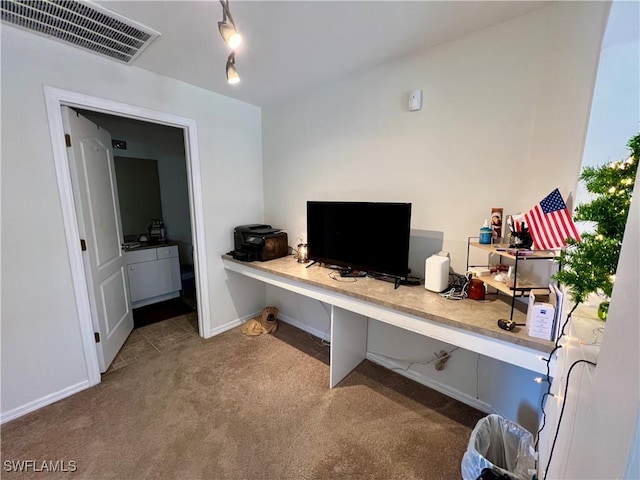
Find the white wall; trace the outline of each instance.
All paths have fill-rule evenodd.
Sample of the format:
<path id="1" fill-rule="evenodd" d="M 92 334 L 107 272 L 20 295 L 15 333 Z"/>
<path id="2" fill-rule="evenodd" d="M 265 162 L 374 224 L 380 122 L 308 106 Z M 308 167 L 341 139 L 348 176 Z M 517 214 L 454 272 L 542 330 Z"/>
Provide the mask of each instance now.
<path id="1" fill-rule="evenodd" d="M 412 228 L 415 233 L 425 232 L 429 238 L 442 237 L 442 248 L 451 252 L 453 268 L 459 272 L 465 271 L 466 237 L 475 235 L 492 207 L 503 207 L 506 213 L 528 210 L 558 185 L 564 193 L 575 192 L 600 48 L 609 5 L 601 2 L 557 2 L 547 7 L 449 43 L 442 44 L 419 55 L 378 66 L 283 103 L 263 109 L 263 137 L 265 222 L 287 229 L 294 240 L 306 227 L 306 200 L 412 201 Z M 524 370 L 509 373 L 506 378 L 491 377 L 492 365 L 482 359 L 479 374 L 487 383 L 516 386 L 501 399 L 487 391 L 482 399 L 516 421 L 531 415 L 525 412 L 537 408 L 540 389 L 534 387 L 520 395 L 517 389 L 534 375 Z M 473 371 L 473 378 L 461 382 L 452 367 L 436 377 L 466 394 L 475 394 L 475 385 L 468 389 L 468 382 L 475 382 L 476 357 L 470 356 L 462 370 Z M 268 288 L 269 301 L 283 306 L 283 314 L 294 318 L 299 314 L 277 290 Z M 416 88 L 424 89 L 423 111 L 407 112 L 408 92 Z M 399 339 L 386 354 L 396 358 L 405 358 L 406 339 Z M 421 338 L 423 352 L 437 351 L 439 346 Z M 369 335 L 369 345 L 377 345 L 378 333 Z M 312 326 L 321 332 L 323 325 Z"/>
<path id="2" fill-rule="evenodd" d="M 265 178 L 265 210 L 268 222 L 287 229 L 295 237 L 305 229 L 305 202 L 310 199 L 400 201 L 413 202 L 412 229 L 444 233 L 444 248 L 452 253 L 452 264 L 458 272 L 464 269 L 466 237 L 476 234 L 492 207 L 503 207 L 506 212 L 526 211 L 558 185 L 566 192 L 575 191 L 607 7 L 607 3 L 561 2 L 458 40 L 440 45 L 423 53 L 374 68 L 276 106 L 263 109 L 263 147 Z M 422 112 L 407 112 L 408 91 L 422 87 L 424 95 Z"/>
<path id="3" fill-rule="evenodd" d="M 88 378 L 84 359 L 59 198 L 42 85 L 48 85 L 193 119 L 197 122 L 200 152 L 211 321 L 214 330 L 230 325 L 235 320 L 260 309 L 264 304 L 264 286 L 236 277 L 227 278 L 219 255 L 232 248 L 232 228 L 236 225 L 263 219 L 260 108 L 133 67 L 128 66 L 4 25 L 2 29 L 2 116 L 2 251 L 1 398 L 2 418 L 7 419 L 83 388 Z"/>

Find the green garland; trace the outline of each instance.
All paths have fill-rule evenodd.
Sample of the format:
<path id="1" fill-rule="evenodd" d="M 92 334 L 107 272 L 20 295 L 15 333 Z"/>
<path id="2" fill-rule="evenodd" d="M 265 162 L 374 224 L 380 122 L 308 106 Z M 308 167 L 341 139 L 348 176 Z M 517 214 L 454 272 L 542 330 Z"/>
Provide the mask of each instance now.
<path id="1" fill-rule="evenodd" d="M 562 269 L 552 277 L 570 289 L 571 295 L 576 303 L 582 303 L 590 293 L 602 291 L 607 297 L 611 296 L 626 223 L 636 176 L 640 154 L 640 134 L 631 138 L 627 145 L 631 152 L 630 156 L 627 160 L 615 162 L 597 167 L 585 167 L 580 178 L 585 183 L 587 190 L 594 197 L 592 201 L 578 206 L 575 211 L 573 220 L 595 222 L 595 233 L 586 233 L 582 235 L 582 243 L 568 238 L 568 247 L 561 252 L 560 259 Z"/>

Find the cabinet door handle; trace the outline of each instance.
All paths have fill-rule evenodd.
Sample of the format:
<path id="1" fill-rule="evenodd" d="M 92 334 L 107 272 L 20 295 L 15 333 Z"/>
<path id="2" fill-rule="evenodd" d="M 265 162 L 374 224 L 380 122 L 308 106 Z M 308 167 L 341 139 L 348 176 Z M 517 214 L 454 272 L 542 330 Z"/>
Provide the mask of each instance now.
<path id="1" fill-rule="evenodd" d="M 132 270 L 134 270 L 134 266 L 130 266 L 130 268 L 129 266 L 130 270 L 134 271 Z"/>

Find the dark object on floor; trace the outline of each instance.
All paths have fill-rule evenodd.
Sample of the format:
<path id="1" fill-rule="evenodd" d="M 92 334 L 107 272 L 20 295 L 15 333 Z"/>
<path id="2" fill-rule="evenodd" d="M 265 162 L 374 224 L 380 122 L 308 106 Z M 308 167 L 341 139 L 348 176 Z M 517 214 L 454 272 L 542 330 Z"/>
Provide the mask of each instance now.
<path id="1" fill-rule="evenodd" d="M 133 309 L 134 328 L 138 328 L 164 320 L 193 312 L 194 310 L 191 306 L 185 303 L 180 297 Z"/>

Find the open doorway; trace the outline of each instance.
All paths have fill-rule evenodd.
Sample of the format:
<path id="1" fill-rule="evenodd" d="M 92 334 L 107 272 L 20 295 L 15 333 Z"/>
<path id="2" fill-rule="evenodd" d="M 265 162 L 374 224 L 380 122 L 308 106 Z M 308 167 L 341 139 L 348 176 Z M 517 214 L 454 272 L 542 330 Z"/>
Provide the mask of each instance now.
<path id="1" fill-rule="evenodd" d="M 81 109 L 73 110 L 111 134 L 122 232 L 126 274 L 132 307 L 134 330 L 131 334 L 107 371 L 113 371 L 169 349 L 198 335 L 197 298 L 195 281 L 191 218 L 188 191 L 188 182 L 183 129 L 175 127 Z M 151 253 L 156 253 L 155 259 L 148 259 Z"/>
<path id="2" fill-rule="evenodd" d="M 83 258 L 79 244 L 78 218 L 75 211 L 71 175 L 67 158 L 61 107 L 65 106 L 73 108 L 111 116 L 126 120 L 133 120 L 178 129 L 182 134 L 186 169 L 189 212 L 188 216 L 191 223 L 193 276 L 195 291 L 195 300 L 198 310 L 198 332 L 201 337 L 210 337 L 210 331 L 206 251 L 205 247 L 200 172 L 197 139 L 197 127 L 193 120 L 129 105 L 45 86 L 45 95 L 55 163 L 66 234 L 82 339 L 90 385 L 100 383 L 100 368 L 97 355 L 95 324 L 90 303 L 90 293 L 87 287 L 87 278 L 83 264 Z"/>

